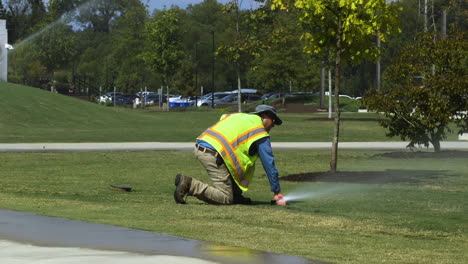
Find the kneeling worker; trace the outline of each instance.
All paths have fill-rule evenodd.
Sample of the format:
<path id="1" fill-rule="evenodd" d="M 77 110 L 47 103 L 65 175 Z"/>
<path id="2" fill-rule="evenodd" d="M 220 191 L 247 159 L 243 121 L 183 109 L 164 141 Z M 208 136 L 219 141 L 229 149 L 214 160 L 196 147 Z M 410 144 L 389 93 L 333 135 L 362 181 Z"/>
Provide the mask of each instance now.
<path id="1" fill-rule="evenodd" d="M 202 133 L 197 139 L 195 147 L 195 153 L 196 157 L 206 170 L 212 182 L 211 186 L 196 179 L 178 174 L 175 179 L 176 188 L 174 195 L 176 203 L 186 204 L 186 196 L 190 195 L 208 203 L 221 205 L 236 204 L 251 204 L 251 200 L 242 196 L 242 192 L 248 190 L 248 186 L 254 174 L 256 159 L 260 157 L 274 195 L 273 200 L 278 201 L 283 198 L 278 177 L 278 171 L 275 165 L 269 134 L 270 129 L 277 125 L 282 125 L 282 120 L 277 116 L 275 108 L 267 105 L 258 105 L 255 112 L 249 113 L 224 114 L 217 123 Z"/>

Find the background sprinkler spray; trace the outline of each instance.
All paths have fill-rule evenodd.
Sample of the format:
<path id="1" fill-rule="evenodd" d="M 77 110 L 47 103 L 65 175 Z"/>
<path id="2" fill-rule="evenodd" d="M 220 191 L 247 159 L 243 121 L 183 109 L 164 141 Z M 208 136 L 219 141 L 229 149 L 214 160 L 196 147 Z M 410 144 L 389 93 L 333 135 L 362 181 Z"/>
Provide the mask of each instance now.
<path id="1" fill-rule="evenodd" d="M 23 40 L 15 44 L 15 49 L 17 50 L 27 43 L 31 42 L 40 36 L 49 31 L 58 25 L 62 24 L 66 24 L 74 26 L 78 26 L 72 22 L 77 15 L 85 10 L 89 9 L 98 5 L 102 0 L 90 0 L 85 2 L 73 10 L 69 11 L 65 13 L 59 18 L 55 21 L 46 26 L 38 31 L 27 37 Z"/>

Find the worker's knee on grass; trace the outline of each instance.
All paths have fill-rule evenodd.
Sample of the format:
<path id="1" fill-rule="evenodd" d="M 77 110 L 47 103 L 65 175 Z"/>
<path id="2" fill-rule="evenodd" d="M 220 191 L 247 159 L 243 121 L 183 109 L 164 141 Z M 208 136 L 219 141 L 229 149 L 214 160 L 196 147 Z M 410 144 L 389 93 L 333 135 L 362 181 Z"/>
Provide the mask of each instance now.
<path id="1" fill-rule="evenodd" d="M 209 187 L 206 191 L 206 192 L 198 196 L 199 199 L 211 204 L 223 205 L 227 205 L 234 204 L 234 199 L 232 194 L 230 193 L 225 193 L 221 190 L 217 189 L 213 187 Z"/>
<path id="2" fill-rule="evenodd" d="M 217 192 L 212 198 L 216 201 L 217 204 L 224 205 L 229 205 L 234 204 L 234 199 L 232 193 L 224 193 L 218 190 L 218 194 Z"/>

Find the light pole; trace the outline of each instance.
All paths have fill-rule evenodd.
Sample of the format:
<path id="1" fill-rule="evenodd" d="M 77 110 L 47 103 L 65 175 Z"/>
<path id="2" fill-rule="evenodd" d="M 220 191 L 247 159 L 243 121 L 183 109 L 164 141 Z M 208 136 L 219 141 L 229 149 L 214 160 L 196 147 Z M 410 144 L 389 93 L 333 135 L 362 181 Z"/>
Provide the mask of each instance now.
<path id="1" fill-rule="evenodd" d="M 214 80 L 215 72 L 215 41 L 214 37 L 215 33 L 213 29 L 211 32 L 212 36 L 212 99 L 211 105 L 213 109 L 214 108 L 215 84 Z"/>
<path id="2" fill-rule="evenodd" d="M 194 92 L 197 93 L 198 89 L 199 72 L 200 60 L 201 60 L 199 54 L 199 47 L 202 43 L 203 44 L 208 46 L 209 42 L 201 41 L 197 41 L 194 46 L 195 50 L 195 60 L 194 64 L 195 80 Z M 203 86 L 201 86 L 200 97 L 203 96 Z M 198 96 L 195 96 L 196 100 L 195 105 L 198 106 Z M 202 49 L 202 56 L 205 52 L 206 54 L 206 49 Z M 199 78 L 202 79 L 204 78 Z M 202 82 L 203 84 L 203 79 Z"/>

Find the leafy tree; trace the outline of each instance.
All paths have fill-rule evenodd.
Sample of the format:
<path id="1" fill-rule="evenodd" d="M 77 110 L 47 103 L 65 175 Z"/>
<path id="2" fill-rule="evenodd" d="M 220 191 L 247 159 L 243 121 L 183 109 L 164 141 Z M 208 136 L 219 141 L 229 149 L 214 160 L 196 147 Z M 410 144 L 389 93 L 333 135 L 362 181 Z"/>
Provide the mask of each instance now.
<path id="1" fill-rule="evenodd" d="M 140 0 L 5 0 L 4 4 L 10 37 L 9 42 L 14 44 L 15 50 L 10 53 L 10 80 L 23 82 L 41 74 L 46 64 L 48 69 L 60 69 L 80 75 L 80 79 L 92 79 L 92 83 L 107 90 L 116 85 L 119 90 L 130 92 L 145 86 L 153 90 L 161 85 L 163 73 L 143 62 L 142 50 L 153 52 L 144 32 L 148 22 L 163 14 L 157 10 L 152 19 L 148 11 L 144 12 Z M 186 10 L 179 10 L 181 15 L 177 23 L 183 33 L 179 39 L 180 44 L 176 50 L 182 54 L 183 67 L 177 67 L 171 76 L 173 87 L 183 94 L 197 94 L 202 85 L 207 93 L 212 85 L 212 39 L 211 30 L 215 32 L 215 46 L 231 47 L 234 52 L 242 55 L 241 67 L 227 57 L 217 56 L 214 80 L 217 91 L 238 89 L 238 75 L 243 87 L 251 87 L 263 91 L 288 91 L 290 82 L 294 91 L 317 91 L 319 74 L 317 67 L 327 51 L 314 53 L 309 44 L 306 48 L 310 53 L 305 56 L 300 53 L 304 43 L 311 42 L 305 36 L 299 40 L 304 31 L 317 36 L 313 23 L 297 22 L 305 10 L 291 7 L 288 13 L 269 9 L 271 1 L 257 0 L 247 0 L 265 2 L 264 7 L 257 10 L 234 9 L 228 14 L 222 11 L 227 8 L 215 0 L 205 0 L 199 4 L 189 5 Z M 66 35 L 75 38 L 76 56 L 67 62 L 56 60 L 57 65 L 51 65 L 52 61 L 45 56 L 44 50 L 28 45 L 37 43 L 41 36 L 45 36 L 59 24 L 71 25 L 73 30 Z M 403 45 L 414 40 L 415 32 L 421 29 L 421 21 L 418 17 L 417 2 L 410 0 L 401 0 L 394 3 L 405 8 L 401 17 L 403 30 L 408 33 L 392 39 L 387 53 L 382 54 L 382 66 L 389 64 L 389 58 L 398 56 Z M 340 90 L 356 95 L 374 83 L 375 70 L 370 59 L 363 65 L 343 65 Z M 453 23 L 462 28 L 466 23 L 462 0 L 434 0 L 435 7 L 441 6 L 447 9 L 448 24 Z M 37 14 L 42 12 L 41 3 L 47 3 L 46 13 L 42 19 L 33 19 L 34 6 L 39 7 Z M 237 42 L 236 18 L 239 13 L 239 37 Z M 369 46 L 376 40 L 372 35 L 367 39 Z M 30 71 L 32 61 L 37 61 L 34 71 Z M 19 45 L 30 48 L 20 51 Z M 440 19 L 436 14 L 435 23 L 439 23 Z M 43 54 L 39 60 L 39 51 Z"/>
<path id="2" fill-rule="evenodd" d="M 43 66 L 39 60 L 33 60 L 30 64 L 30 66 L 27 72 L 27 75 L 30 79 L 37 80 L 47 75 L 47 70 L 45 66 Z"/>
<path id="3" fill-rule="evenodd" d="M 112 21 L 122 14 L 122 0 L 92 0 L 88 2 L 81 6 L 78 18 L 76 19 L 85 27 L 91 29 L 95 32 L 103 32 L 108 33 L 111 31 L 111 27 Z"/>
<path id="4" fill-rule="evenodd" d="M 9 76 L 8 80 L 14 82 L 28 84 L 32 84 L 30 80 L 46 76 L 47 69 L 41 64 L 37 57 L 37 51 L 30 42 L 25 44 L 14 48 L 14 52 L 9 53 L 9 70 Z"/>
<path id="5" fill-rule="evenodd" d="M 332 153 L 330 164 L 330 170 L 336 173 L 340 120 L 339 95 L 342 64 L 342 60 L 358 63 L 364 58 L 372 59 L 376 57 L 378 51 L 371 39 L 377 34 L 383 42 L 385 38 L 395 27 L 397 10 L 388 5 L 385 0 L 299 0 L 295 1 L 287 0 L 273 0 L 272 8 L 278 8 L 285 9 L 296 8 L 299 13 L 299 20 L 304 29 L 302 37 L 306 42 L 306 52 L 319 54 L 332 50 L 335 57 L 334 117 L 335 125 L 333 136 Z"/>
<path id="6" fill-rule="evenodd" d="M 30 11 L 30 5 L 27 0 L 9 0 L 6 4 L 6 9 L 7 27 L 10 29 L 8 33 L 8 38 L 10 43 L 14 43 L 18 40 L 26 37 L 29 31 L 28 14 Z"/>
<path id="7" fill-rule="evenodd" d="M 147 74 L 148 72 L 147 67 L 140 55 L 143 51 L 142 39 L 144 39 L 144 30 L 148 15 L 144 5 L 138 0 L 123 0 L 122 16 L 121 14 L 114 23 L 114 29 L 111 35 L 112 41 L 112 50 L 111 55 L 115 64 L 117 74 L 116 85 L 121 88 L 120 90 L 127 92 L 139 92 L 142 87 L 144 79 L 148 79 Z"/>
<path id="8" fill-rule="evenodd" d="M 114 61 L 111 55 L 112 50 L 109 49 L 110 45 L 110 38 L 106 35 L 100 35 L 100 37 L 95 40 L 96 44 L 92 44 L 82 51 L 80 51 L 80 55 L 76 65 L 75 78 L 83 79 L 84 78 L 89 78 L 95 81 L 96 88 L 100 86 L 103 91 L 112 91 L 115 84 L 115 80 L 117 76 L 115 69 L 116 69 L 118 64 Z"/>
<path id="9" fill-rule="evenodd" d="M 205 89 L 205 92 L 211 92 L 212 84 L 213 42 L 213 36 L 215 49 L 221 43 L 230 43 L 235 37 L 235 28 L 234 21 L 231 16 L 226 15 L 225 11 L 225 6 L 219 3 L 215 0 L 205 0 L 201 3 L 196 5 L 190 5 L 187 10 L 188 18 L 186 25 L 187 31 L 184 38 L 185 48 L 190 51 L 193 59 L 193 65 L 197 80 L 197 91 L 202 85 Z M 236 70 L 235 65 L 225 60 L 220 56 L 216 56 L 214 81 L 216 91 L 232 90 L 237 88 Z"/>
<path id="10" fill-rule="evenodd" d="M 268 24 L 271 16 L 269 16 L 267 8 L 258 8 L 258 9 L 241 12 L 239 0 L 230 1 L 226 6 L 226 13 L 235 13 L 235 29 L 236 27 L 235 39 L 228 44 L 221 44 L 216 53 L 218 55 L 235 64 L 236 64 L 238 97 L 238 111 L 241 112 L 241 104 L 240 95 L 242 87 L 241 80 L 241 76 L 247 71 L 253 60 L 261 55 L 262 51 L 266 49 L 266 42 L 267 38 L 265 34 L 264 26 Z"/>
<path id="11" fill-rule="evenodd" d="M 74 12 L 80 3 L 80 0 L 49 0 L 48 3 L 47 10 L 48 8 L 47 19 L 47 23 L 52 23 L 57 20 L 61 18 L 65 13 L 68 16 L 63 19 L 67 20 L 72 19 L 73 16 L 75 12 Z"/>
<path id="12" fill-rule="evenodd" d="M 447 13 L 448 19 L 449 24 L 453 24 L 456 28 L 463 29 L 464 29 L 468 28 L 468 13 L 467 4 L 466 0 L 445 0 L 448 4 L 444 5 L 444 7 L 447 7 Z"/>
<path id="13" fill-rule="evenodd" d="M 46 15 L 46 11 L 44 3 L 42 0 L 29 0 L 30 5 L 30 9 L 29 22 L 28 22 L 31 27 L 34 27 L 42 22 Z"/>
<path id="14" fill-rule="evenodd" d="M 7 11 L 2 1 L 0 1 L 0 19 L 6 19 L 7 17 Z"/>
<path id="15" fill-rule="evenodd" d="M 290 83 L 295 91 L 311 91 L 314 87 L 318 87 L 318 79 L 313 77 L 313 73 L 316 66 L 315 59 L 303 53 L 303 44 L 300 39 L 301 33 L 300 29 L 297 25 L 297 14 L 294 12 L 274 12 L 268 15 L 272 16 L 270 27 L 267 32 L 269 36 L 264 41 L 268 43 L 265 50 L 262 51 L 261 55 L 254 60 L 253 65 L 247 75 L 249 83 L 258 89 L 264 92 L 276 92 L 285 93 L 289 91 Z"/>
<path id="16" fill-rule="evenodd" d="M 423 35 L 415 45 L 411 45 L 405 48 L 402 54 L 388 70 L 387 82 L 388 86 L 380 91 L 371 90 L 368 96 L 364 97 L 363 102 L 369 109 L 384 113 L 385 118 L 379 119 L 379 123 L 384 127 L 389 129 L 387 136 L 399 136 L 403 140 L 410 140 L 408 147 L 413 147 L 418 144 L 429 146 L 430 142 L 434 147 L 434 151 L 440 151 L 440 141 L 444 139 L 447 133 L 452 132 L 449 124 L 454 123 L 458 126 L 458 134 L 468 130 L 468 81 L 466 77 L 468 73 L 467 57 L 468 45 L 465 32 L 458 32 L 445 39 L 440 39 L 434 42 L 432 33 Z M 436 65 L 434 74 L 432 65 Z"/>
<path id="17" fill-rule="evenodd" d="M 70 64 L 76 54 L 76 39 L 70 26 L 62 24 L 59 24 L 40 35 L 35 42 L 39 58 L 43 65 L 47 68 L 50 73 L 55 70 L 64 68 Z"/>
<path id="18" fill-rule="evenodd" d="M 181 45 L 182 35 L 182 29 L 180 23 L 179 24 L 183 11 L 174 7 L 168 10 L 161 11 L 155 14 L 155 17 L 148 22 L 145 27 L 145 36 L 148 45 L 147 49 L 142 56 L 144 61 L 154 70 L 163 76 L 163 84 L 168 86 L 172 84 L 173 78 L 185 55 Z"/>
<path id="19" fill-rule="evenodd" d="M 194 85 L 194 77 L 193 64 L 187 59 L 183 61 L 182 62 L 175 76 L 174 86 L 178 92 L 184 96 L 193 96 L 198 95 L 196 90 L 193 89 Z"/>

